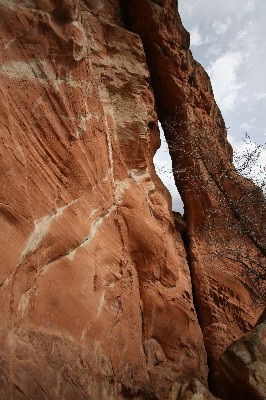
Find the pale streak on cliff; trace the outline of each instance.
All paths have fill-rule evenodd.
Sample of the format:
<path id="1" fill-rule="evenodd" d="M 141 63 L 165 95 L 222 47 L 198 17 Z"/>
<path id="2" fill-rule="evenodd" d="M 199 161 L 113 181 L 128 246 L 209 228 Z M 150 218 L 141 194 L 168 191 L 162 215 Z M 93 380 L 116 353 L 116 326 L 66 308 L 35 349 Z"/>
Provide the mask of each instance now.
<path id="1" fill-rule="evenodd" d="M 38 247 L 45 237 L 49 230 L 51 223 L 56 220 L 63 215 L 63 212 L 77 202 L 80 198 L 73 200 L 69 203 L 64 206 L 57 209 L 54 214 L 50 215 L 46 215 L 40 219 L 34 222 L 34 229 L 32 233 L 28 239 L 24 249 L 23 250 L 17 266 L 19 266 L 22 262 L 29 254 L 34 252 Z"/>

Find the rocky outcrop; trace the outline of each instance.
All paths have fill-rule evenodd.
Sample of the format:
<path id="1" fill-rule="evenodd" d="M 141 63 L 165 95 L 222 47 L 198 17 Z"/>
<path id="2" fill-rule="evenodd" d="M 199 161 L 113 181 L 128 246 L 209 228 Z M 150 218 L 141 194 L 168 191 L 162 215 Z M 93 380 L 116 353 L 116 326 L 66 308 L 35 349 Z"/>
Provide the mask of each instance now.
<path id="1" fill-rule="evenodd" d="M 0 291 L 1 300 L 0 397 L 4 399 L 72 399 L 167 398 L 174 382 L 195 377 L 206 384 L 207 372 L 205 348 L 193 301 L 190 273 L 183 244 L 174 226 L 169 194 L 156 175 L 152 161 L 154 154 L 160 143 L 154 99 L 142 43 L 139 36 L 125 29 L 118 1 L 80 1 L 77 8 L 74 1 L 14 1 L 0 1 L 1 35 L 1 97 L 0 101 L 1 141 L 1 254 Z"/>
<path id="2" fill-rule="evenodd" d="M 260 227 L 264 225 L 262 208 L 263 197 L 251 182 L 237 175 L 232 162 L 232 150 L 227 140 L 227 133 L 223 119 L 214 99 L 209 77 L 200 64 L 194 60 L 189 49 L 189 35 L 183 27 L 178 14 L 176 0 L 165 0 L 160 3 L 148 0 L 124 1 L 128 27 L 141 36 L 146 54 L 159 117 L 168 143 L 175 173 L 176 184 L 183 200 L 187 225 L 187 235 L 188 249 L 196 307 L 203 333 L 210 369 L 210 386 L 219 393 L 219 357 L 230 343 L 252 328 L 261 312 L 261 308 L 254 309 L 251 304 L 256 286 L 243 276 L 243 254 L 238 252 L 248 248 L 245 260 L 253 257 L 256 261 L 259 253 L 263 259 L 265 248 L 265 239 Z M 251 193 L 260 200 L 241 202 L 241 199 L 250 199 Z M 262 252 L 258 242 L 263 243 Z M 258 213 L 254 211 L 258 204 Z M 253 205 L 248 208 L 248 202 Z M 255 230 L 257 235 L 251 235 Z"/>
<path id="3" fill-rule="evenodd" d="M 176 393 L 172 398 L 176 400 L 213 400 L 217 399 L 218 400 L 218 398 L 213 396 L 200 382 L 196 380 L 192 380 L 190 383 L 180 384 L 176 384 L 174 388 Z"/>
<path id="4" fill-rule="evenodd" d="M 227 394 L 229 398 L 233 398 L 249 400 L 264 400 L 266 397 L 266 320 L 264 315 L 264 320 L 249 333 L 244 336 L 240 339 L 231 344 L 221 356 L 221 366 L 227 385 Z"/>
<path id="5" fill-rule="evenodd" d="M 178 212 L 173 211 L 174 221 L 176 231 L 181 233 L 186 231 L 187 230 L 187 226 L 186 222 L 180 213 Z"/>
<path id="6" fill-rule="evenodd" d="M 188 246 L 188 258 L 182 238 L 175 228 L 170 195 L 155 173 L 152 159 L 160 144 L 156 109 L 165 129 L 176 168 L 193 172 L 193 176 L 206 177 L 206 166 L 192 163 L 193 148 L 183 138 L 195 138 L 202 132 L 203 144 L 210 131 L 215 158 L 230 163 L 231 153 L 221 115 L 214 101 L 209 80 L 201 67 L 193 59 L 189 50 L 189 36 L 182 26 L 174 1 L 62 0 L 0 0 L 0 71 L 1 87 L 0 110 L 0 166 L 1 170 L 0 227 L 1 259 L 0 282 L 0 397 L 8 400 L 27 399 L 172 399 L 179 384 L 197 378 L 196 390 L 186 386 L 186 397 L 206 391 L 201 385 L 207 385 L 208 371 L 206 349 L 211 370 L 216 367 L 218 357 L 230 341 L 239 337 L 254 323 L 260 310 L 250 308 L 250 293 L 244 281 L 236 276 L 237 268 L 234 263 L 220 264 L 212 261 L 206 240 L 205 205 L 218 206 L 216 191 L 205 189 L 198 194 L 190 173 L 176 179 L 185 204 Z M 222 238 L 228 234 L 219 221 L 225 220 L 225 213 L 213 222 L 211 233 L 217 237 L 217 227 Z"/>

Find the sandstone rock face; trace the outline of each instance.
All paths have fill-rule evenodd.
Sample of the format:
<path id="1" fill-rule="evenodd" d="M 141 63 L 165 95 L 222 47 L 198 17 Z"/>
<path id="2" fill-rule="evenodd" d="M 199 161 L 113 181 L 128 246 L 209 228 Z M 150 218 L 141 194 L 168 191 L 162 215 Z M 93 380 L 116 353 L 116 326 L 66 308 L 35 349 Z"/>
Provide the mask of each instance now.
<path id="1" fill-rule="evenodd" d="M 214 99 L 209 77 L 200 64 L 194 60 L 189 49 L 189 35 L 183 27 L 178 14 L 175 0 L 165 0 L 161 2 L 146 0 L 131 0 L 124 2 L 128 25 L 132 31 L 138 33 L 142 39 L 151 76 L 151 83 L 154 91 L 159 118 L 162 124 L 168 143 L 175 171 L 176 183 L 184 203 L 186 220 L 188 225 L 187 232 L 189 257 L 196 304 L 209 361 L 211 385 L 219 392 L 218 383 L 218 360 L 220 355 L 230 343 L 252 328 L 261 312 L 261 307 L 252 307 L 252 287 L 243 275 L 242 266 L 238 259 L 240 250 L 247 248 L 247 256 L 256 259 L 258 252 L 265 262 L 265 239 L 259 227 L 265 225 L 265 198 L 263 208 L 247 207 L 247 201 L 244 206 L 240 200 L 257 190 L 251 182 L 237 175 L 232 163 L 232 150 L 227 140 L 227 133 L 223 119 Z M 256 197 L 262 199 L 258 190 Z M 261 219 L 256 221 L 258 215 Z"/>
<path id="2" fill-rule="evenodd" d="M 167 398 L 174 382 L 195 377 L 206 384 L 207 374 L 206 355 L 201 331 L 194 308 L 190 273 L 183 244 L 174 227 L 169 194 L 155 173 L 152 160 L 159 143 L 156 111 L 141 38 L 125 28 L 118 1 L 36 1 L 2 1 L 0 5 L 0 35 L 1 45 L 0 64 L 1 96 L 0 101 L 1 161 L 0 238 L 1 242 L 0 303 L 0 395 L 1 399 L 118 399 Z"/>
<path id="3" fill-rule="evenodd" d="M 192 380 L 189 384 L 184 384 L 178 385 L 177 383 L 173 389 L 172 393 L 174 393 L 174 389 L 176 392 L 171 399 L 175 400 L 214 400 L 219 398 L 214 397 L 200 382 L 196 380 Z"/>
<path id="4" fill-rule="evenodd" d="M 201 186 L 199 191 L 191 176 L 207 180 L 210 172 L 202 162 L 193 162 L 195 139 L 201 134 L 203 144 L 208 137 L 216 160 L 231 166 L 231 149 L 227 141 L 223 120 L 215 103 L 207 75 L 193 59 L 189 50 L 189 36 L 182 25 L 176 9 L 176 1 L 60 0 L 0 0 L 0 74 L 1 86 L 0 109 L 1 154 L 0 227 L 1 262 L 0 277 L 0 397 L 8 400 L 35 399 L 95 400 L 124 399 L 172 399 L 180 382 L 190 382 L 193 377 L 200 382 L 180 393 L 184 396 L 211 396 L 199 385 L 208 383 L 207 349 L 210 369 L 216 374 L 218 358 L 228 344 L 252 327 L 260 311 L 251 307 L 250 292 L 245 281 L 237 276 L 238 266 L 232 261 L 225 265 L 212 259 L 206 232 L 221 240 L 228 236 L 228 229 L 220 222 L 235 216 L 223 210 L 213 218 L 210 230 L 206 224 L 206 209 L 216 209 L 220 204 L 217 188 Z M 185 204 L 188 255 L 180 235 L 175 228 L 170 195 L 155 173 L 152 159 L 160 144 L 156 110 L 165 129 L 176 169 L 193 172 L 175 177 Z M 245 243 L 246 235 L 237 230 L 235 237 Z"/>
<path id="5" fill-rule="evenodd" d="M 174 221 L 176 230 L 179 232 L 186 232 L 187 228 L 187 224 L 186 222 L 180 213 L 178 212 L 173 211 Z"/>
<path id="6" fill-rule="evenodd" d="M 221 365 L 222 371 L 226 379 L 228 386 L 228 397 L 231 398 L 234 396 L 238 399 L 253 400 L 264 400 L 266 397 L 266 320 L 264 317 L 264 321 L 251 332 L 247 334 L 229 346 L 221 357 Z"/>

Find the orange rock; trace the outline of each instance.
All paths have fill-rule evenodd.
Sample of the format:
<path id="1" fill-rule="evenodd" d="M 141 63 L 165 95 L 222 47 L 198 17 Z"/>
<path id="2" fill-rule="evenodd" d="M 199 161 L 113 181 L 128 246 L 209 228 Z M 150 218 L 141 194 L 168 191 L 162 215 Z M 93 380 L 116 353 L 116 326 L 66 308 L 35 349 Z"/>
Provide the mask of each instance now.
<path id="1" fill-rule="evenodd" d="M 4 399 L 84 399 L 167 398 L 173 382 L 196 377 L 205 384 L 207 379 L 206 355 L 201 332 L 194 307 L 189 269 L 182 240 L 174 228 L 170 195 L 155 173 L 152 158 L 159 145 L 156 111 L 143 47 L 139 36 L 125 29 L 122 24 L 118 1 L 80 1 L 78 8 L 71 2 L 36 1 L 30 3 L 18 1 L 3 2 L 0 7 L 1 31 L 0 77 L 1 81 L 0 115 L 1 127 L 1 212 L 0 217 L 1 245 L 0 300 L 1 342 L 0 397 Z"/>
<path id="2" fill-rule="evenodd" d="M 187 225 L 188 251 L 196 306 L 208 356 L 211 386 L 216 392 L 220 392 L 218 361 L 221 354 L 230 343 L 251 329 L 261 312 L 261 307 L 252 307 L 254 292 L 257 292 L 256 284 L 252 286 L 243 274 L 242 265 L 236 260 L 235 252 L 242 248 L 247 248 L 247 254 L 257 260 L 257 255 L 261 250 L 250 233 L 256 230 L 256 236 L 260 238 L 265 252 L 265 238 L 260 227 L 265 225 L 266 221 L 259 219 L 265 209 L 265 200 L 251 182 L 237 175 L 232 162 L 232 149 L 227 140 L 227 133 L 222 116 L 215 102 L 209 77 L 200 64 L 194 60 L 189 49 L 189 35 L 182 25 L 177 9 L 177 2 L 173 0 L 165 0 L 161 2 L 146 0 L 131 0 L 123 2 L 129 28 L 140 35 L 144 45 L 159 117 L 168 143 L 175 173 L 176 184 L 183 200 Z M 249 208 L 246 204 L 234 209 L 230 206 L 247 193 L 256 195 L 264 204 L 251 200 Z M 242 213 L 243 219 L 239 222 L 238 211 Z"/>
<path id="3" fill-rule="evenodd" d="M 227 141 L 223 119 L 215 103 L 207 74 L 189 52 L 189 34 L 184 30 L 176 9 L 176 1 L 61 0 L 1 1 L 0 12 L 0 71 L 1 87 L 0 110 L 1 135 L 0 238 L 2 259 L 0 274 L 0 397 L 7 400 L 61 398 L 68 400 L 151 399 L 172 399 L 173 387 L 194 378 L 202 382 L 188 387 L 187 395 L 212 396 L 200 385 L 208 382 L 207 350 L 212 382 L 218 392 L 219 357 L 229 343 L 251 328 L 261 310 L 251 307 L 251 288 L 240 278 L 238 264 L 213 261 L 210 236 L 224 245 L 230 233 L 225 221 L 235 222 L 235 215 L 225 210 L 215 185 L 197 185 L 197 179 L 209 182 L 210 172 L 201 160 L 193 158 L 198 138 L 212 152 L 214 161 L 232 168 L 232 150 Z M 185 172 L 175 178 L 185 204 L 187 252 L 180 235 L 175 229 L 169 193 L 155 173 L 152 159 L 160 144 L 156 110 L 164 127 L 176 170 Z M 235 223 L 234 237 L 237 242 L 251 244 Z M 248 187 L 247 181 L 236 177 L 242 189 L 229 194 L 236 197 Z M 210 229 L 208 214 L 213 216 Z M 209 212 L 218 209 L 218 214 Z"/>

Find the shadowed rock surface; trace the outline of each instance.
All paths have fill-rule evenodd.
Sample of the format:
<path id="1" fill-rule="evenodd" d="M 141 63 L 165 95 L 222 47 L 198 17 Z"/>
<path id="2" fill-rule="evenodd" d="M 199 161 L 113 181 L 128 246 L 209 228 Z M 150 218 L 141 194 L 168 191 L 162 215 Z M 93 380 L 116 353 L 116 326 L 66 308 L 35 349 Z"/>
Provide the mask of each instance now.
<path id="1" fill-rule="evenodd" d="M 173 211 L 174 221 L 175 227 L 177 231 L 181 233 L 186 231 L 187 227 L 186 221 L 184 219 L 180 213 L 178 212 Z"/>
<path id="2" fill-rule="evenodd" d="M 266 320 L 264 315 L 263 321 L 250 332 L 229 346 L 221 357 L 221 368 L 228 385 L 228 396 L 234 397 L 240 400 L 262 400 L 266 399 Z"/>
<path id="3" fill-rule="evenodd" d="M 200 382 L 196 380 L 193 380 L 188 384 L 175 385 L 175 390 L 176 388 L 177 395 L 174 400 L 215 400 L 215 399 L 219 400 L 218 398 L 213 396 Z"/>

